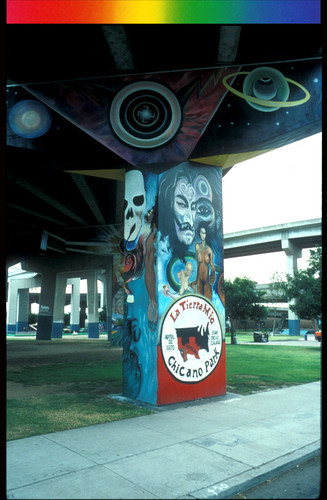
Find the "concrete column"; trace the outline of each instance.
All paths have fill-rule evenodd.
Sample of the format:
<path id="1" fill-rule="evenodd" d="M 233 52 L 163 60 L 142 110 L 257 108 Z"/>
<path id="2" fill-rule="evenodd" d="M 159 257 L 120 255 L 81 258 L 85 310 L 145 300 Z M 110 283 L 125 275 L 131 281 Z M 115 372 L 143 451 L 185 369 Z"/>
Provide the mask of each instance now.
<path id="1" fill-rule="evenodd" d="M 99 322 L 98 303 L 97 280 L 97 271 L 89 271 L 87 274 L 87 305 L 88 311 L 87 315 L 88 321 L 88 338 L 99 338 Z"/>
<path id="2" fill-rule="evenodd" d="M 54 304 L 54 308 L 52 330 L 52 338 L 62 338 L 62 336 L 64 325 L 64 313 L 65 299 L 66 285 L 67 279 L 65 275 L 61 273 L 58 273 L 56 279 L 56 284 Z"/>
<path id="3" fill-rule="evenodd" d="M 135 170 L 126 172 L 124 236 L 125 240 L 124 289 L 127 295 L 124 310 L 123 347 L 123 395 L 155 405 L 160 405 L 226 394 L 225 341 L 224 331 L 225 319 L 224 298 L 222 285 L 223 273 L 222 189 L 222 169 L 185 162 L 160 174 Z"/>
<path id="4" fill-rule="evenodd" d="M 294 274 L 297 269 L 297 259 L 302 257 L 302 250 L 295 246 L 287 237 L 282 240 L 282 248 L 286 254 L 287 258 L 287 273 L 292 276 L 294 276 Z M 289 307 L 288 313 L 289 335 L 300 335 L 300 319 Z M 296 302 L 293 300 L 289 302 L 289 306 Z"/>
<path id="5" fill-rule="evenodd" d="M 16 333 L 16 331 L 23 331 L 24 326 L 28 328 L 28 318 L 30 310 L 29 301 L 29 288 L 36 286 L 40 286 L 40 276 L 29 278 L 9 278 L 8 299 L 7 322 L 6 328 L 8 333 Z M 18 291 L 22 289 L 22 293 Z"/>
<path id="6" fill-rule="evenodd" d="M 48 270 L 42 272 L 42 282 L 40 298 L 40 306 L 39 310 L 37 332 L 36 336 L 36 340 L 51 340 L 52 330 L 53 313 L 54 309 L 54 304 L 56 285 L 56 272 Z"/>
<path id="7" fill-rule="evenodd" d="M 110 256 L 110 267 L 108 267 L 103 275 L 104 293 L 104 303 L 106 307 L 107 323 L 108 340 L 111 340 L 112 320 L 112 298 L 113 300 L 112 294 L 113 272 L 113 256 Z"/>
<path id="8" fill-rule="evenodd" d="M 83 301 L 81 301 L 80 310 L 80 327 L 85 328 L 86 328 L 86 322 L 85 324 L 86 316 L 86 310 L 87 304 Z"/>
<path id="9" fill-rule="evenodd" d="M 28 319 L 30 310 L 29 297 L 29 288 L 23 288 L 18 290 L 18 315 L 16 327 L 16 332 L 28 331 L 29 327 L 28 326 Z"/>
<path id="10" fill-rule="evenodd" d="M 100 283 L 100 310 L 102 310 L 105 304 L 104 289 L 104 283 L 102 279 L 99 279 Z"/>
<path id="11" fill-rule="evenodd" d="M 71 301 L 71 308 L 70 327 L 72 331 L 79 331 L 80 325 L 80 278 L 72 278 L 68 281 L 70 282 L 72 286 Z"/>
<path id="12" fill-rule="evenodd" d="M 10 279 L 9 282 L 8 304 L 7 319 L 7 333 L 12 334 L 16 333 L 17 312 L 18 298 L 18 280 Z"/>

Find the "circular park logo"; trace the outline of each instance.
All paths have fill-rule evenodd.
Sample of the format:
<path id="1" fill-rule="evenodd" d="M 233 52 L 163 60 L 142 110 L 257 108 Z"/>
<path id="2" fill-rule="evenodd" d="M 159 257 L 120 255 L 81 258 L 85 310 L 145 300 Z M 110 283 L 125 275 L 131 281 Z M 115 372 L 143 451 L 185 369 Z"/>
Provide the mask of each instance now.
<path id="1" fill-rule="evenodd" d="M 185 383 L 198 383 L 210 375 L 218 364 L 220 358 L 222 346 L 222 330 L 218 315 L 211 302 L 199 295 L 185 295 L 172 304 L 164 316 L 161 327 L 161 346 L 163 358 L 166 366 L 175 379 Z"/>

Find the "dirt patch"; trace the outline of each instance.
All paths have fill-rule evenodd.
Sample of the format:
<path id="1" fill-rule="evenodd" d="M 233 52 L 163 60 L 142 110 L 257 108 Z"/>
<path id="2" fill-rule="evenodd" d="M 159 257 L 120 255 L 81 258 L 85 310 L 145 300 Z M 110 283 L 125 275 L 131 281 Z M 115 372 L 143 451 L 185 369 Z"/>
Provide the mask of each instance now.
<path id="1" fill-rule="evenodd" d="M 121 392 L 121 387 L 110 383 L 88 383 L 88 382 L 76 384 L 62 383 L 58 385 L 52 384 L 47 384 L 35 386 L 36 385 L 25 385 L 25 384 L 7 381 L 6 389 L 7 393 L 7 399 L 27 399 L 54 394 L 58 394 L 67 395 L 79 393 L 85 393 L 99 396 L 111 394 L 116 394 Z"/>
<path id="2" fill-rule="evenodd" d="M 46 385 L 36 386 L 26 385 L 19 383 L 8 381 L 6 387 L 7 393 L 7 399 L 27 399 L 44 395 L 56 393 L 68 393 L 64 389 L 64 385 L 70 385 L 68 384 L 61 384 L 60 387 L 55 385 Z"/>
<path id="3" fill-rule="evenodd" d="M 80 341 L 76 339 L 72 341 L 27 341 L 7 341 L 7 368 L 11 370 L 21 370 L 26 367 L 56 364 L 74 362 L 82 362 L 86 363 L 106 360 L 109 363 L 122 358 L 122 347 L 111 346 L 108 342 L 96 339 L 94 341 L 84 340 Z M 117 393 L 121 392 L 121 388 L 116 385 L 109 382 L 82 382 L 77 384 L 65 383 L 55 384 L 31 385 L 8 381 L 7 380 L 6 393 L 8 399 L 24 399 L 43 396 L 44 395 L 55 394 L 90 393 L 98 395 L 104 395 Z"/>
<path id="4" fill-rule="evenodd" d="M 116 360 L 122 358 L 122 348 L 113 346 L 107 341 L 97 339 L 93 341 L 88 340 L 82 341 L 77 340 L 67 341 L 31 341 L 17 340 L 7 341 L 6 349 L 7 363 L 7 367 L 11 369 L 19 369 L 23 365 L 34 366 L 34 365 L 59 363 L 80 362 L 90 362 L 106 360 Z"/>

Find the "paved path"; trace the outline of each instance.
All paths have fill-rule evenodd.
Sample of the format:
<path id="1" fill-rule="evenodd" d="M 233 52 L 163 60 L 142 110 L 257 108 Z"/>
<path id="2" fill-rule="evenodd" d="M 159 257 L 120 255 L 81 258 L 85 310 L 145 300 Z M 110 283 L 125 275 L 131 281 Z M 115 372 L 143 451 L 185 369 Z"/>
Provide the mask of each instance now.
<path id="1" fill-rule="evenodd" d="M 153 414 L 125 420 L 11 441 L 7 443 L 7 499 L 166 499 L 185 499 L 228 498 L 255 485 L 304 460 L 320 454 L 320 430 L 321 416 L 320 381 L 246 396 L 230 394 L 216 398 L 161 407 Z"/>

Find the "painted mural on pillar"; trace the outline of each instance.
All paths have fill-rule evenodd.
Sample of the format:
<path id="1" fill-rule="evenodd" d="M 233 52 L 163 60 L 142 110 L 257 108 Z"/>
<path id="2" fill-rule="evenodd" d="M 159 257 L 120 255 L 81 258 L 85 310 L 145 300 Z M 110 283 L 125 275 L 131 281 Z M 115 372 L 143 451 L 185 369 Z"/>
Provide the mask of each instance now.
<path id="1" fill-rule="evenodd" d="M 126 173 L 125 182 L 124 223 L 124 245 L 125 249 L 124 266 L 124 289 L 126 294 L 124 331 L 123 336 L 123 392 L 125 396 L 136 398 L 156 405 L 157 380 L 156 369 L 156 356 L 158 313 L 158 305 L 156 295 L 156 255 L 157 223 L 157 194 L 158 176 L 150 173 L 143 173 L 138 170 L 132 170 Z"/>
<path id="2" fill-rule="evenodd" d="M 188 161 L 160 175 L 133 170 L 126 174 L 125 188 L 124 227 L 124 289 L 126 294 L 123 342 L 123 395 L 154 404 L 192 399 L 225 393 L 224 336 L 224 325 L 222 200 L 221 191 L 222 172 L 220 168 L 194 166 Z M 162 395 L 163 387 L 168 400 Z"/>
<path id="3" fill-rule="evenodd" d="M 208 167 L 196 167 L 186 161 L 178 167 L 161 175 L 159 189 L 160 211 L 161 215 L 159 224 L 160 228 L 162 254 L 167 256 L 166 269 L 162 274 L 163 283 L 162 293 L 166 296 L 174 299 L 187 292 L 196 292 L 212 300 L 212 291 L 213 287 L 223 303 L 224 301 L 222 287 L 217 285 L 222 278 L 223 263 L 222 246 L 223 235 L 222 230 L 221 170 Z"/>
<path id="4" fill-rule="evenodd" d="M 125 223 L 124 229 L 125 247 L 124 274 L 124 288 L 127 295 L 127 302 L 134 302 L 134 297 L 129 286 L 130 282 L 144 276 L 145 284 L 149 301 L 147 315 L 149 330 L 155 330 L 158 318 L 158 310 L 155 295 L 154 249 L 154 244 L 156 237 L 156 196 L 155 189 L 157 177 L 149 174 L 147 176 L 147 191 L 145 188 L 145 182 L 144 175 L 141 171 L 135 170 L 126 173 L 125 186 L 124 219 Z M 151 183 L 155 185 L 153 190 Z"/>
<path id="5" fill-rule="evenodd" d="M 158 400 L 161 404 L 207 396 L 224 392 L 225 374 L 222 366 L 220 383 L 212 378 L 219 364 L 223 358 L 224 329 L 223 255 L 222 204 L 222 168 L 196 167 L 187 161 L 160 176 L 158 197 L 159 201 L 158 276 L 159 312 L 162 319 L 158 333 Z"/>

